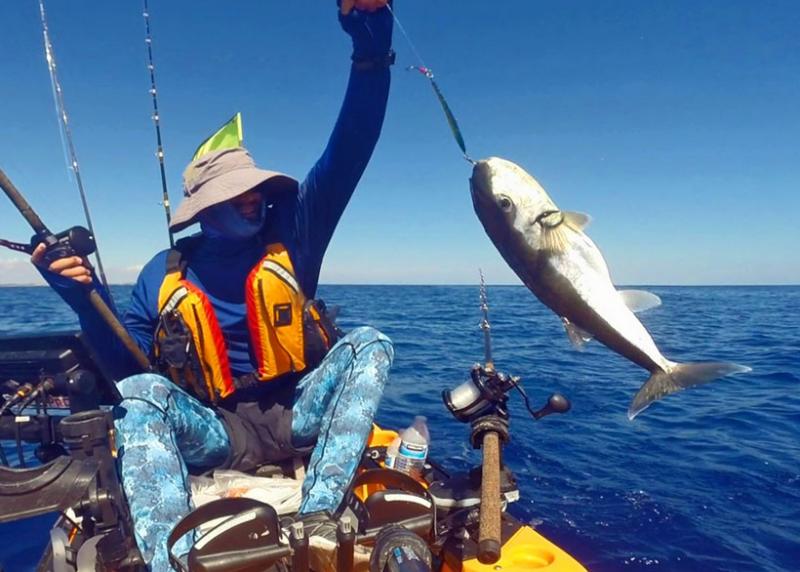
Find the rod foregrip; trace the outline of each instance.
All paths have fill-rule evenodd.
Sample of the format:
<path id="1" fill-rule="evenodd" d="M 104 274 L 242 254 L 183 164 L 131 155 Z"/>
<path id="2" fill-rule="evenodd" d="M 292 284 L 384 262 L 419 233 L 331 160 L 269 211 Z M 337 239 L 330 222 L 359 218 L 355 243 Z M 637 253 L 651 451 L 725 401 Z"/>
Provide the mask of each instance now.
<path id="1" fill-rule="evenodd" d="M 25 219 L 37 234 L 42 235 L 47 235 L 52 234 L 12 182 L 0 168 L 0 186 Z"/>
<path id="2" fill-rule="evenodd" d="M 482 450 L 483 454 L 481 495 L 478 559 L 482 564 L 493 564 L 499 560 L 501 552 L 501 515 L 500 492 L 500 439 L 498 433 L 494 431 L 487 431 L 483 436 Z"/>

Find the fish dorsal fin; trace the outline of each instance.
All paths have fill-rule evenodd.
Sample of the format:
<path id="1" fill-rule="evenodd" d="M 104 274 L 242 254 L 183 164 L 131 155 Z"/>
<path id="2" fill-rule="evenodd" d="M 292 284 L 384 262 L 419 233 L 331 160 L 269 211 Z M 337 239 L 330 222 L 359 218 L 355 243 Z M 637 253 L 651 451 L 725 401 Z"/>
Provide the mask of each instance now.
<path id="1" fill-rule="evenodd" d="M 593 339 L 593 335 L 573 324 L 566 318 L 562 317 L 561 319 L 569 339 L 574 348 L 583 352 L 585 344 Z"/>
<path id="2" fill-rule="evenodd" d="M 649 292 L 638 290 L 620 290 L 618 292 L 623 302 L 632 312 L 637 313 L 642 312 L 657 307 L 661 305 L 661 299 L 656 295 Z"/>
<path id="3" fill-rule="evenodd" d="M 582 230 L 588 226 L 591 221 L 591 217 L 588 215 L 583 213 L 568 211 L 561 211 L 564 217 L 564 221 L 572 227 L 578 230 Z"/>

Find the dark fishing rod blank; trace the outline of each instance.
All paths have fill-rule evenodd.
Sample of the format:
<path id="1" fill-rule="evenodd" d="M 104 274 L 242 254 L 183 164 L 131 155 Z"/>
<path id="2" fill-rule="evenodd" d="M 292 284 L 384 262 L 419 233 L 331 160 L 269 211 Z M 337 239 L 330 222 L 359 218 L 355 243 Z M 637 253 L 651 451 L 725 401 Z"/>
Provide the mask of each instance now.
<path id="1" fill-rule="evenodd" d="M 157 147 L 156 155 L 158 160 L 162 187 L 162 203 L 165 211 L 170 247 L 174 247 L 174 237 L 170 228 L 171 220 L 170 199 L 169 199 L 165 169 L 164 154 L 160 124 L 160 115 L 158 105 L 157 92 L 155 76 L 155 68 L 152 49 L 152 38 L 150 24 L 150 14 L 147 0 L 143 0 L 143 15 L 145 23 L 145 29 L 146 33 L 145 42 L 147 49 L 148 63 L 147 68 L 148 68 L 151 85 L 149 92 L 152 96 L 153 112 L 152 118 L 154 123 L 156 135 Z"/>
<path id="2" fill-rule="evenodd" d="M 0 168 L 0 186 L 15 206 L 33 229 L 37 235 L 44 236 L 52 234 L 12 182 Z"/>

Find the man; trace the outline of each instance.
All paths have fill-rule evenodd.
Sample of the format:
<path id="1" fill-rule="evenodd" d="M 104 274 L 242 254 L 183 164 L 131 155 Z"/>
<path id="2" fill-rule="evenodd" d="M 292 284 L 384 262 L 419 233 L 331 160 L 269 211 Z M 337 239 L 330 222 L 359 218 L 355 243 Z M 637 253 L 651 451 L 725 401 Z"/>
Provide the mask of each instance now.
<path id="1" fill-rule="evenodd" d="M 138 547 L 153 571 L 169 570 L 165 541 L 174 524 L 192 508 L 186 484 L 187 471 L 226 467 L 244 470 L 311 451 L 300 515 L 316 531 L 330 532 L 330 514 L 339 506 L 363 451 L 393 357 L 392 342 L 373 328 L 357 328 L 336 342 L 336 330 L 326 318 L 323 306 L 314 302 L 324 251 L 376 144 L 384 116 L 390 80 L 392 17 L 385 0 L 344 0 L 338 19 L 353 41 L 353 62 L 345 99 L 326 150 L 302 183 L 276 172 L 258 169 L 247 151 L 240 147 L 213 151 L 193 160 L 184 173 L 184 198 L 170 225 L 177 232 L 199 221 L 201 233 L 154 257 L 141 271 L 124 324 L 137 343 L 173 381 L 152 373 L 129 376 L 117 384 L 124 399 L 114 412 L 122 483 L 130 504 Z M 127 374 L 134 371 L 130 358 L 88 303 L 80 285 L 96 281 L 88 261 L 75 257 L 60 259 L 44 268 L 42 247 L 31 257 L 47 280 L 78 313 L 82 327 L 102 359 Z M 186 536 L 174 550 L 184 555 L 191 545 Z"/>

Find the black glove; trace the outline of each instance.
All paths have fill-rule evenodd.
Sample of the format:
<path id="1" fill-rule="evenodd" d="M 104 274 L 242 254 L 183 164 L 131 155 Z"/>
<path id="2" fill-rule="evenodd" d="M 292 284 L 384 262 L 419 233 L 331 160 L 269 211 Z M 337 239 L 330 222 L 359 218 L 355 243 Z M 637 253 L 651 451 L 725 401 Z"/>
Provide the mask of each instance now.
<path id="1" fill-rule="evenodd" d="M 394 55 L 391 49 L 393 22 L 393 17 L 388 7 L 384 7 L 373 12 L 362 11 L 354 8 L 346 15 L 338 13 L 339 21 L 343 29 L 352 38 L 353 48 L 352 58 L 355 64 L 364 67 L 384 67 L 393 63 Z M 341 0 L 337 0 L 337 5 L 341 6 Z M 393 5 L 389 0 L 389 6 Z"/>

